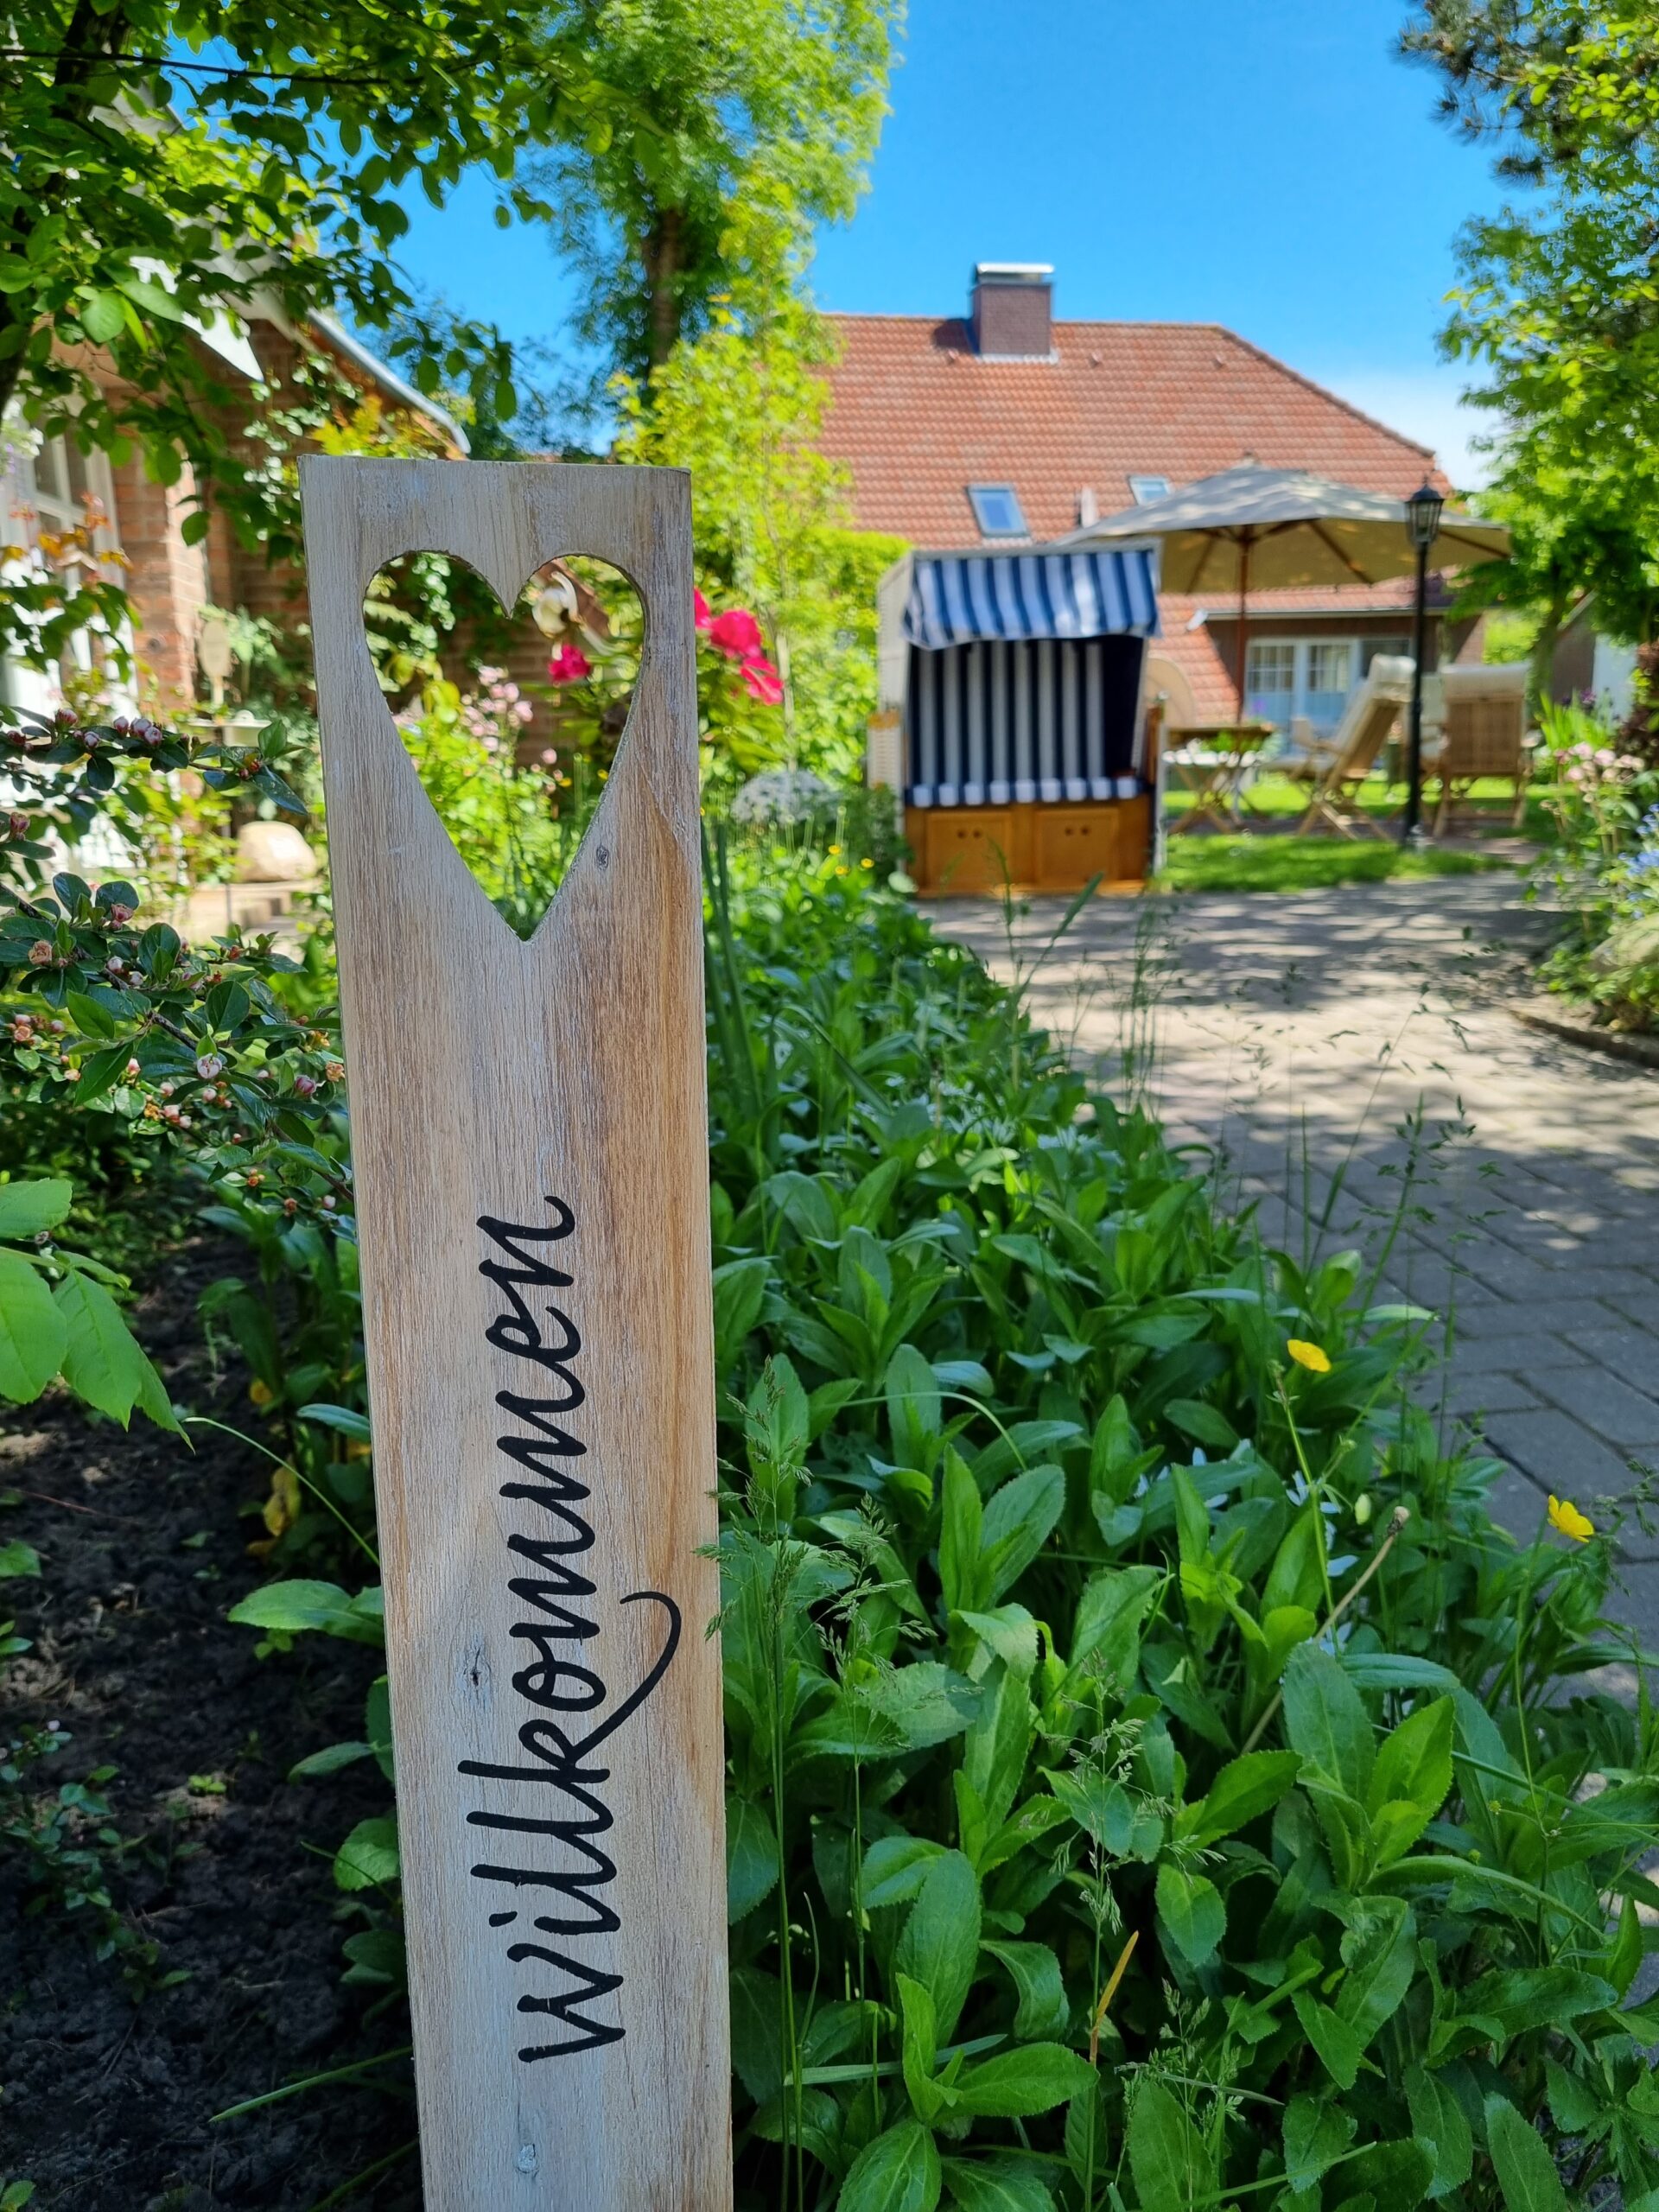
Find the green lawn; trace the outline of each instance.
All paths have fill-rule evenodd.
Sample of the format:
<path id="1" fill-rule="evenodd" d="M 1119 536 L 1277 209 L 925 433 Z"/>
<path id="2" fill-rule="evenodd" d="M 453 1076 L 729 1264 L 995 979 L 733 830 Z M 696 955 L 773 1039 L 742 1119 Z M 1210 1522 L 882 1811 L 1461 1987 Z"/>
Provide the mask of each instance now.
<path id="1" fill-rule="evenodd" d="M 1512 867 L 1507 859 L 1464 848 L 1430 847 L 1408 853 L 1395 842 L 1294 836 L 1214 836 L 1201 833 L 1166 839 L 1165 868 L 1150 880 L 1149 889 L 1171 892 L 1297 892 L 1351 883 L 1471 874 Z"/>
<path id="2" fill-rule="evenodd" d="M 1478 781 L 1469 800 L 1459 804 L 1453 821 L 1458 835 L 1511 835 L 1512 787 L 1503 779 L 1490 779 Z M 1299 817 L 1308 805 L 1308 787 L 1281 776 L 1266 772 L 1249 791 L 1245 817 Z M 1402 785 L 1384 785 L 1380 777 L 1369 780 L 1359 799 L 1360 810 L 1381 818 L 1398 814 L 1405 797 Z M 1530 785 L 1527 813 L 1521 834 L 1541 842 L 1553 835 L 1553 825 L 1541 803 L 1542 786 Z M 1173 772 L 1165 796 L 1165 815 L 1172 817 L 1191 809 L 1194 795 L 1176 786 Z M 1437 788 L 1431 786 L 1433 799 L 1438 798 Z M 1432 820 L 1433 798 L 1428 810 Z"/>
<path id="3" fill-rule="evenodd" d="M 1459 840 L 1406 853 L 1397 842 L 1398 822 L 1405 795 L 1402 786 L 1371 779 L 1359 799 L 1359 809 L 1389 833 L 1382 838 L 1290 835 L 1308 804 L 1307 788 L 1285 777 L 1263 774 L 1249 792 L 1245 816 L 1252 834 L 1221 835 L 1205 829 L 1166 838 L 1166 867 L 1148 887 L 1172 892 L 1296 892 L 1352 883 L 1470 874 L 1514 866 L 1513 859 L 1479 850 L 1478 840 L 1486 836 L 1512 838 L 1512 787 L 1497 779 L 1477 783 L 1470 802 L 1460 803 L 1449 832 Z M 1526 820 L 1519 835 L 1541 842 L 1550 838 L 1552 825 L 1535 785 L 1529 792 Z M 1192 794 L 1173 788 L 1166 791 L 1166 816 L 1172 820 L 1192 808 Z"/>

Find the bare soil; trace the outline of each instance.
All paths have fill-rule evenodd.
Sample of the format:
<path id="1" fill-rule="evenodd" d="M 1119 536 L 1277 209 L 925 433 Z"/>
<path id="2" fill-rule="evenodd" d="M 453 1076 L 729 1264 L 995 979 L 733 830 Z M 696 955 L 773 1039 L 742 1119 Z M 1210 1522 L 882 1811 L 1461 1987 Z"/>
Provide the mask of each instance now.
<path id="1" fill-rule="evenodd" d="M 268 1573 L 245 1547 L 262 1529 L 246 1510 L 267 1489 L 259 1458 L 232 1439 L 198 1428 L 194 1452 L 137 1418 L 130 1434 L 59 1397 L 0 1414 L 0 1494 L 19 1493 L 0 1516 L 0 1541 L 22 1538 L 41 1553 L 42 1578 L 0 1586 L 0 1599 L 35 1643 L 0 1684 L 6 1735 L 55 1719 L 72 1739 L 29 1777 L 46 1789 L 114 1764 L 107 1791 L 126 1849 L 111 1858 L 113 1899 L 162 1950 L 158 1968 L 188 1979 L 133 2001 L 116 1960 L 96 1960 L 81 1916 L 33 1910 L 26 1864 L 0 1843 L 0 2180 L 33 2180 L 33 2212 L 195 2212 L 266 2207 L 303 2212 L 325 2202 L 406 2212 L 419 2205 L 413 2112 L 405 2063 L 215 2124 L 213 2115 L 236 2102 L 408 2043 L 402 2009 L 372 2012 L 374 1993 L 341 1987 L 343 1919 L 328 1857 L 357 1818 L 386 1809 L 384 1783 L 367 1762 L 324 1781 L 288 1783 L 293 1763 L 329 1742 L 361 1737 L 363 1694 L 378 1666 L 374 1654 L 312 1638 L 260 1662 L 254 1633 L 226 1622 L 226 1610 Z M 251 1430 L 245 1377 L 211 1372 L 194 1302 L 205 1281 L 236 1268 L 235 1255 L 196 1244 L 171 1260 L 134 1323 L 176 1402 Z M 383 2172 L 338 2199 L 343 2183 L 390 2158 Z M 326 1561 L 289 1571 L 329 1573 Z"/>

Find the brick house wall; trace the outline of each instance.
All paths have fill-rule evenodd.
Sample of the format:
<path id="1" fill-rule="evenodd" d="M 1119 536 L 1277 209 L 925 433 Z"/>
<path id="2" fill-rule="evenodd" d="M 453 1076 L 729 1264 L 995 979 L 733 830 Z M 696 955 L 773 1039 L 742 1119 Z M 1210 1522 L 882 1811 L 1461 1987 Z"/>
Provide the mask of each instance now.
<path id="1" fill-rule="evenodd" d="M 199 688 L 196 653 L 202 608 L 210 604 L 267 618 L 289 634 L 306 622 L 308 613 L 302 574 L 290 563 L 269 561 L 261 549 L 243 547 L 224 512 L 212 509 L 206 539 L 187 544 L 181 524 L 195 507 L 194 476 L 188 466 L 171 486 L 153 482 L 137 455 L 111 471 L 114 533 L 125 564 L 123 580 L 130 599 L 141 703 L 160 715 L 174 715 L 194 705 Z M 321 354 L 365 396 L 376 389 L 375 380 L 359 362 L 327 344 L 327 333 L 315 332 L 303 341 L 271 322 L 255 321 L 245 333 L 270 395 L 259 401 L 238 372 L 217 359 L 213 366 L 231 396 L 206 410 L 223 434 L 232 454 L 251 467 L 269 464 L 270 444 L 250 429 L 259 414 L 283 411 L 315 397 L 294 373 L 307 354 Z M 410 404 L 393 388 L 384 394 L 394 406 Z M 245 402 L 234 396 L 238 383 L 248 391 Z M 536 672 L 544 677 L 544 656 Z"/>
<path id="2" fill-rule="evenodd" d="M 128 564 L 124 580 L 133 613 L 133 647 L 141 667 L 140 687 L 149 705 L 158 714 L 175 714 L 193 701 L 195 689 L 194 640 L 200 607 L 209 601 L 208 566 L 202 546 L 185 543 L 180 526 L 194 504 L 194 480 L 188 466 L 176 485 L 163 486 L 149 480 L 137 456 L 113 470 L 115 512 L 120 547 Z"/>
<path id="3" fill-rule="evenodd" d="M 308 625 L 308 611 L 302 570 L 240 543 L 226 512 L 209 502 L 207 535 L 195 544 L 185 542 L 183 523 L 196 510 L 194 478 L 188 467 L 170 486 L 150 480 L 137 455 L 108 472 L 108 500 L 130 604 L 138 704 L 164 720 L 194 709 L 203 690 L 196 660 L 202 610 L 209 604 L 267 619 L 290 639 Z M 257 420 L 315 403 L 315 388 L 296 377 L 304 359 L 321 355 L 359 393 L 380 397 L 389 410 L 410 408 L 415 402 L 390 376 L 383 385 L 368 367 L 315 328 L 299 337 L 270 321 L 252 321 L 245 332 L 268 394 L 257 400 L 245 374 L 215 355 L 211 365 L 227 397 L 207 410 L 234 454 L 251 467 L 269 466 L 271 446 L 253 427 Z M 480 657 L 505 669 L 535 709 L 519 749 L 526 761 L 560 744 L 559 700 L 548 683 L 549 645 L 525 615 L 505 639 L 490 641 Z M 470 684 L 480 642 L 461 629 L 442 656 L 447 675 L 464 687 Z M 25 703 L 49 705 L 52 686 L 21 671 L 12 671 Z M 27 472 L 20 486 L 22 508 L 29 504 Z"/>
<path id="4" fill-rule="evenodd" d="M 243 549 L 223 512 L 212 512 L 207 537 L 196 545 L 184 543 L 181 524 L 194 505 L 194 479 L 188 465 L 175 486 L 152 483 L 137 456 L 115 472 L 115 518 L 118 537 L 129 565 L 125 579 L 133 612 L 133 631 L 145 702 L 157 713 L 175 713 L 194 702 L 198 686 L 196 649 L 201 609 L 210 603 L 269 617 L 288 629 L 306 620 L 303 581 L 289 563 L 268 562 L 260 551 Z M 292 404 L 301 395 L 291 373 L 302 353 L 297 342 L 270 324 L 254 323 L 247 335 L 271 391 L 270 407 Z M 267 448 L 247 430 L 256 406 L 251 395 L 245 407 L 229 402 L 209 410 L 235 455 L 251 463 L 264 457 Z"/>

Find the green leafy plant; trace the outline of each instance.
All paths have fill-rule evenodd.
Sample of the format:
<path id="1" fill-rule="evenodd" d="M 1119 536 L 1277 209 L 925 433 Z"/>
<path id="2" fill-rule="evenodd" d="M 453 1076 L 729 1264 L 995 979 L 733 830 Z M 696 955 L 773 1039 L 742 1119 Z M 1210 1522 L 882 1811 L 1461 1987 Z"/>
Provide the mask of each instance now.
<path id="1" fill-rule="evenodd" d="M 130 1329 L 111 1291 L 125 1287 L 124 1280 L 90 1258 L 60 1248 L 54 1234 L 70 1212 L 74 1192 L 64 1179 L 0 1182 L 0 1398 L 30 1402 L 55 1381 L 100 1413 L 127 1425 L 135 1408 L 175 1433 L 179 1426 L 164 1387 Z M 179 1977 L 158 1974 L 159 1946 L 134 1926 L 112 1900 L 108 1860 L 131 1847 L 117 1829 L 104 1787 L 118 1771 L 111 1764 L 40 1793 L 31 1778 L 35 1768 L 72 1740 L 55 1719 L 0 1742 L 0 1847 L 10 1862 L 10 1878 L 28 1911 L 86 1922 L 99 1959 L 116 1958 L 135 1996 Z M 0 1544 L 0 1579 L 40 1579 L 41 1559 L 31 1545 L 13 1541 Z M 33 1647 L 10 1619 L 0 1621 L 0 1671 Z"/>
<path id="2" fill-rule="evenodd" d="M 213 792 L 237 791 L 297 812 L 297 801 L 266 757 L 252 748 L 181 736 L 141 715 L 89 720 L 67 705 L 48 718 L 11 709 L 0 726 L 0 759 L 10 791 L 0 847 L 0 901 L 26 910 L 29 895 L 47 889 L 59 864 L 54 855 L 85 836 L 94 823 L 105 823 L 118 835 L 141 836 L 162 778 L 188 768 Z"/>
<path id="3" fill-rule="evenodd" d="M 1637 753 L 1628 753 L 1600 718 L 1580 704 L 1547 708 L 1542 714 L 1544 803 L 1557 834 L 1535 869 L 1535 880 L 1572 919 L 1568 932 L 1544 962 L 1542 974 L 1548 987 L 1588 1002 L 1596 1019 L 1619 1028 L 1649 1029 L 1659 1013 L 1659 778 Z"/>
<path id="4" fill-rule="evenodd" d="M 551 213 L 512 173 L 524 149 L 609 140 L 611 115 L 632 118 L 633 95 L 600 79 L 579 37 L 558 38 L 555 24 L 486 0 L 443 10 L 345 22 L 311 9 L 254 9 L 188 0 L 119 0 L 92 12 L 26 0 L 8 17 L 7 162 L 0 173 L 0 413 L 16 402 L 29 429 L 124 461 L 137 450 L 156 481 L 193 480 L 181 531 L 188 543 L 207 536 L 207 493 L 244 542 L 291 557 L 300 538 L 291 482 L 241 430 L 273 394 L 228 378 L 220 353 L 199 342 L 202 331 L 232 334 L 274 308 L 287 328 L 303 334 L 313 315 L 343 311 L 365 327 L 397 326 L 392 342 L 423 393 L 465 382 L 496 416 L 514 412 L 510 349 L 496 331 L 418 305 L 391 254 L 410 221 L 398 192 L 418 185 L 438 205 L 465 171 L 493 176 L 503 222 Z M 49 668 L 92 620 L 106 652 L 123 657 L 119 576 L 91 564 L 73 571 L 79 588 L 9 580 L 0 596 L 0 639 Z"/>
<path id="5" fill-rule="evenodd" d="M 32 1402 L 54 1381 L 61 1381 L 78 1398 L 126 1426 L 136 1407 L 160 1426 L 177 1431 L 178 1424 L 162 1381 L 134 1338 L 111 1292 L 127 1287 L 124 1278 L 88 1256 L 57 1244 L 54 1234 L 70 1212 L 74 1193 L 67 1179 L 44 1179 L 0 1183 L 0 1397 L 16 1402 Z"/>
<path id="6" fill-rule="evenodd" d="M 187 945 L 168 923 L 138 924 L 138 892 L 119 880 L 92 887 L 73 874 L 58 874 L 49 892 L 38 892 L 0 915 L 0 986 L 8 996 L 6 1046 L 25 1098 L 99 1109 L 130 1140 L 163 1145 L 210 1179 L 288 1219 L 335 1212 L 349 1204 L 349 1183 L 330 1122 L 345 1071 L 331 1031 L 287 1008 L 276 987 L 302 969 L 267 937 L 247 938 L 236 928 L 208 944 Z"/>
<path id="7" fill-rule="evenodd" d="M 715 1332 L 722 1402 L 722 1605 L 737 2173 L 746 2204 L 1179 2212 L 1260 2195 L 1278 2212 L 1589 2203 L 1612 2181 L 1634 2202 L 1659 2186 L 1659 2113 L 1641 2051 L 1659 2035 L 1654 2005 L 1630 2002 L 1655 1894 L 1643 1866 L 1659 1808 L 1659 1746 L 1652 1716 L 1582 1684 L 1599 1664 L 1645 1662 L 1601 1616 L 1616 1530 L 1565 1504 L 1528 1546 L 1503 1535 L 1485 1505 L 1496 1462 L 1443 1446 L 1409 1387 L 1435 1355 L 1427 1314 L 1384 1300 L 1359 1255 L 1270 1251 L 1143 1112 L 1090 1092 L 1009 997 L 843 855 L 719 849 L 711 861 L 709 936 Z M 270 1644 L 315 1631 L 377 1642 L 378 1589 L 287 1580 L 237 1608 Z M 353 1975 L 371 1980 L 397 1957 L 394 1832 L 372 1821 L 336 1858 L 336 1880 L 381 1916 Z M 373 1700 L 362 1740 L 318 1754 L 304 1774 L 382 1752 Z"/>
<path id="8" fill-rule="evenodd" d="M 30 1785 L 30 1770 L 40 1760 L 65 1749 L 70 1737 L 54 1726 L 29 1732 L 0 1751 L 0 1846 L 8 1861 L 8 1877 L 30 1918 L 46 1917 L 84 1927 L 97 1960 L 115 1961 L 130 1993 L 137 1999 L 188 1979 L 184 1971 L 162 1969 L 161 1946 L 120 1909 L 113 1895 L 119 1861 L 136 1844 L 121 1834 L 105 1788 L 119 1771 L 114 1764 L 103 1764 L 81 1779 L 65 1782 L 42 1793 Z"/>

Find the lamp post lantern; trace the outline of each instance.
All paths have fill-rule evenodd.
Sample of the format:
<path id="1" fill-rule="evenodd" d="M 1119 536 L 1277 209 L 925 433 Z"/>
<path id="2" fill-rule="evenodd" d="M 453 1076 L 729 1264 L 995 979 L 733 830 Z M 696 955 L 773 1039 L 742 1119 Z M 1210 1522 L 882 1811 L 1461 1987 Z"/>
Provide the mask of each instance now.
<path id="1" fill-rule="evenodd" d="M 1417 845 L 1427 841 L 1421 826 L 1423 666 L 1427 643 L 1427 584 L 1428 554 L 1439 532 L 1445 497 L 1427 480 L 1405 502 L 1407 535 L 1416 553 L 1414 615 L 1414 669 L 1410 707 L 1408 798 L 1402 842 Z"/>

